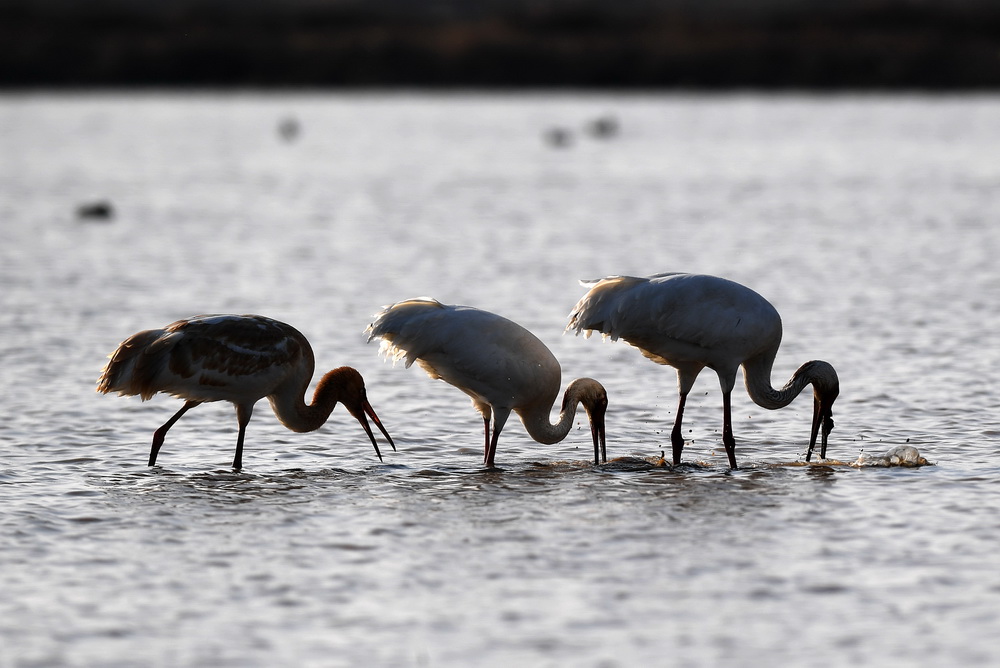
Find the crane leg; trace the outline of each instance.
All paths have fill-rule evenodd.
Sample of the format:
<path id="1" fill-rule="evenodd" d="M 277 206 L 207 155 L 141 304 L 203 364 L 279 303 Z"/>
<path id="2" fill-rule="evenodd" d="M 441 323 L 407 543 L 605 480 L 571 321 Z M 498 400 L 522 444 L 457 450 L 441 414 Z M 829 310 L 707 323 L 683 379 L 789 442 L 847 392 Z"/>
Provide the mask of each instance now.
<path id="1" fill-rule="evenodd" d="M 680 464 L 681 456 L 684 445 L 684 440 L 682 434 L 682 426 L 683 414 L 686 401 L 687 393 L 680 393 L 678 405 L 675 420 L 671 434 L 673 467 Z"/>
<path id="2" fill-rule="evenodd" d="M 490 454 L 491 439 L 490 426 L 491 420 L 489 416 L 484 416 L 484 435 L 485 439 L 484 450 L 484 464 L 488 461 Z"/>
<path id="3" fill-rule="evenodd" d="M 724 418 L 723 431 L 723 441 L 729 461 L 732 470 L 737 470 L 737 466 L 735 454 L 735 441 L 732 430 L 731 407 L 731 392 L 723 392 L 723 399 Z"/>
<path id="4" fill-rule="evenodd" d="M 243 447 L 246 427 L 250 420 L 253 410 L 253 406 L 236 405 L 236 410 L 238 419 L 239 427 L 236 450 L 232 467 L 237 470 L 242 469 L 242 461 Z"/>
<path id="5" fill-rule="evenodd" d="M 495 468 L 495 455 L 499 434 L 499 430 L 495 430 L 484 461 L 484 465 L 489 468 Z"/>
<path id="6" fill-rule="evenodd" d="M 171 418 L 154 432 L 148 464 L 148 466 L 154 466 L 157 458 L 158 453 L 164 441 L 167 431 L 190 409 L 202 402 L 196 401 L 187 401 Z"/>
<path id="7" fill-rule="evenodd" d="M 242 458 L 245 429 L 246 425 L 241 423 L 239 426 L 239 430 L 235 454 L 232 466 L 233 470 L 238 470 L 242 469 Z"/>
<path id="8" fill-rule="evenodd" d="M 493 409 L 492 432 L 492 437 L 485 458 L 484 463 L 486 467 L 492 468 L 496 465 L 494 461 L 498 440 L 501 432 L 509 415 L 510 410 L 499 410 Z"/>

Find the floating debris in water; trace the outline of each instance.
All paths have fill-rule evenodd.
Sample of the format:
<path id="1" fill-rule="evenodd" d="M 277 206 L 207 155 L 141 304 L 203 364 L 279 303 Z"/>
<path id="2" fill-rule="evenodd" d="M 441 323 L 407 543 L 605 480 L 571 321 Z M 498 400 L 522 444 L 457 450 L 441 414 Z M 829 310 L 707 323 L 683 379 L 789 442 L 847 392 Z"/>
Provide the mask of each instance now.
<path id="1" fill-rule="evenodd" d="M 104 200 L 80 204 L 77 208 L 77 217 L 82 220 L 103 221 L 108 221 L 113 217 L 114 213 L 111 203 Z"/>
<path id="2" fill-rule="evenodd" d="M 619 124 L 616 118 L 610 115 L 600 117 L 591 121 L 587 126 L 587 131 L 591 136 L 601 139 L 607 139 L 616 136 L 619 131 Z"/>
<path id="3" fill-rule="evenodd" d="M 544 135 L 546 142 L 551 146 L 557 148 L 564 148 L 570 146 L 572 143 L 572 135 L 569 130 L 559 127 L 555 127 L 547 130 Z"/>
<path id="4" fill-rule="evenodd" d="M 299 121 L 293 117 L 288 117 L 282 120 L 281 120 L 278 126 L 278 134 L 287 142 L 291 142 L 298 138 L 301 131 L 301 127 Z"/>
<path id="5" fill-rule="evenodd" d="M 892 448 L 883 454 L 877 455 L 862 452 L 856 461 L 849 464 L 854 467 L 892 467 L 896 466 L 907 467 L 916 467 L 930 465 L 929 461 L 921 455 L 915 447 L 908 445 L 901 445 Z"/>

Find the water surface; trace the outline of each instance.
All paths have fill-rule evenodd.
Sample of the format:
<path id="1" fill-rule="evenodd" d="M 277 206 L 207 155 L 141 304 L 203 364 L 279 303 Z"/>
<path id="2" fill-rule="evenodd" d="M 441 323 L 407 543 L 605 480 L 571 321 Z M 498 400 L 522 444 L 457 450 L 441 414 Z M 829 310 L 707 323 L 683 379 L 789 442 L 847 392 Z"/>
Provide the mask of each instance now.
<path id="1" fill-rule="evenodd" d="M 0 435 L 0 666 L 534 665 L 992 665 L 1000 658 L 996 632 L 1000 599 L 997 364 L 1000 230 L 1000 99 L 993 97 L 307 95 L 149 96 L 8 95 L 0 99 L 0 341 L 3 417 Z M 842 378 L 828 465 L 801 466 L 812 412 L 808 395 L 777 413 L 760 409 L 738 388 L 733 407 L 740 471 L 729 472 L 721 442 L 721 397 L 715 376 L 704 372 L 687 406 L 685 466 L 651 466 L 668 446 L 677 393 L 674 375 L 623 344 L 563 335 L 567 312 L 583 292 L 576 279 L 664 271 L 713 272 L 747 284 L 769 298 L 783 316 L 785 337 L 774 372 L 779 385 L 807 358 L 831 361 Z M 92 391 L 105 357 L 126 335 L 195 313 L 259 312 L 292 323 L 311 339 L 320 369 L 351 364 L 365 376 L 371 401 L 398 443 L 379 464 L 360 426 L 339 407 L 320 431 L 293 435 L 261 403 L 248 430 L 243 472 L 230 471 L 236 424 L 231 405 L 201 405 L 173 428 L 154 468 L 145 467 L 151 433 L 180 406 L 175 399 L 108 398 Z M 458 390 L 380 359 L 362 331 L 380 306 L 419 294 L 494 310 L 533 329 L 563 362 L 564 383 L 582 374 L 600 379 L 610 391 L 608 455 L 629 460 L 594 467 L 585 416 L 560 445 L 535 445 L 513 419 L 499 442 L 496 470 L 482 470 L 481 420 Z M 916 468 L 850 467 L 859 456 L 909 444 L 935 465 Z M 588 122 L 607 113 L 617 117 L 622 132 L 602 141 L 583 132 Z M 106 198 L 115 208 L 110 222 L 79 220 L 76 206 Z M 556 149 L 543 138 L 555 125 L 571 130 L 570 145 Z M 278 123 L 293 116 L 303 131 L 293 142 L 280 137 Z"/>

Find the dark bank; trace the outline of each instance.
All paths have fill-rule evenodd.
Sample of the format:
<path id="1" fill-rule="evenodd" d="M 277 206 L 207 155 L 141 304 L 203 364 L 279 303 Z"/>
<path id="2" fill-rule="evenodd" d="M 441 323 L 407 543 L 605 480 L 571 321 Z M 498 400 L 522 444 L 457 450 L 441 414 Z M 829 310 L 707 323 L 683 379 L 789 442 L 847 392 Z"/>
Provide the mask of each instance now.
<path id="1" fill-rule="evenodd" d="M 962 90 L 991 89 L 1000 84 L 1000 4 L 979 0 L 850 0 L 834 3 L 805 0 L 761 0 L 750 4 L 731 0 L 604 1 L 584 0 L 540 3 L 523 1 L 414 3 L 397 0 L 374 2 L 304 0 L 245 3 L 228 0 L 149 2 L 115 0 L 81 3 L 64 0 L 0 0 L 0 87 L 338 87 L 696 89 L 801 89 Z"/>

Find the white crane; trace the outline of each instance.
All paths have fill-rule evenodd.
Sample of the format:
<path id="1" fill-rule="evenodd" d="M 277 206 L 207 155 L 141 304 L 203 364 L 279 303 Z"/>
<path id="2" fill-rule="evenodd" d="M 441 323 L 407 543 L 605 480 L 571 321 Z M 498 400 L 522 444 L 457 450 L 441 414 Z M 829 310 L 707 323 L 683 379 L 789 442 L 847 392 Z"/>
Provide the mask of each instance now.
<path id="1" fill-rule="evenodd" d="M 825 459 L 828 435 L 833 428 L 832 406 L 839 393 L 839 379 L 833 367 L 824 361 L 810 361 L 799 367 L 781 390 L 773 388 L 769 379 L 782 335 L 781 319 L 774 307 L 756 292 L 735 282 L 712 276 L 677 273 L 666 273 L 644 278 L 625 276 L 614 276 L 582 283 L 590 288 L 572 310 L 567 329 L 588 334 L 595 330 L 614 340 L 622 339 L 636 347 L 650 360 L 676 368 L 680 400 L 671 434 L 673 465 L 679 465 L 684 443 L 681 427 L 686 399 L 700 371 L 707 366 L 718 374 L 723 394 L 723 440 L 731 468 L 737 469 L 731 419 L 731 396 L 739 365 L 743 367 L 746 388 L 751 399 L 762 408 L 777 409 L 786 406 L 811 382 L 814 392 L 814 412 L 807 461 L 811 458 L 818 432 L 822 432 L 820 456 Z"/>
<path id="2" fill-rule="evenodd" d="M 396 360 L 405 358 L 407 368 L 415 361 L 433 378 L 444 380 L 469 395 L 475 407 L 483 417 L 485 437 L 484 464 L 493 468 L 498 438 L 512 410 L 517 413 L 530 436 L 537 442 L 549 444 L 563 440 L 571 428 L 578 404 L 582 403 L 590 419 L 595 463 L 606 461 L 605 418 L 607 395 L 605 388 L 595 380 L 586 378 L 575 379 L 565 391 L 557 424 L 550 423 L 549 414 L 559 392 L 561 371 L 558 361 L 545 345 L 525 328 L 496 314 L 466 306 L 445 305 L 433 299 L 417 298 L 390 305 L 378 314 L 368 328 L 369 340 L 381 339 L 380 351 Z"/>

